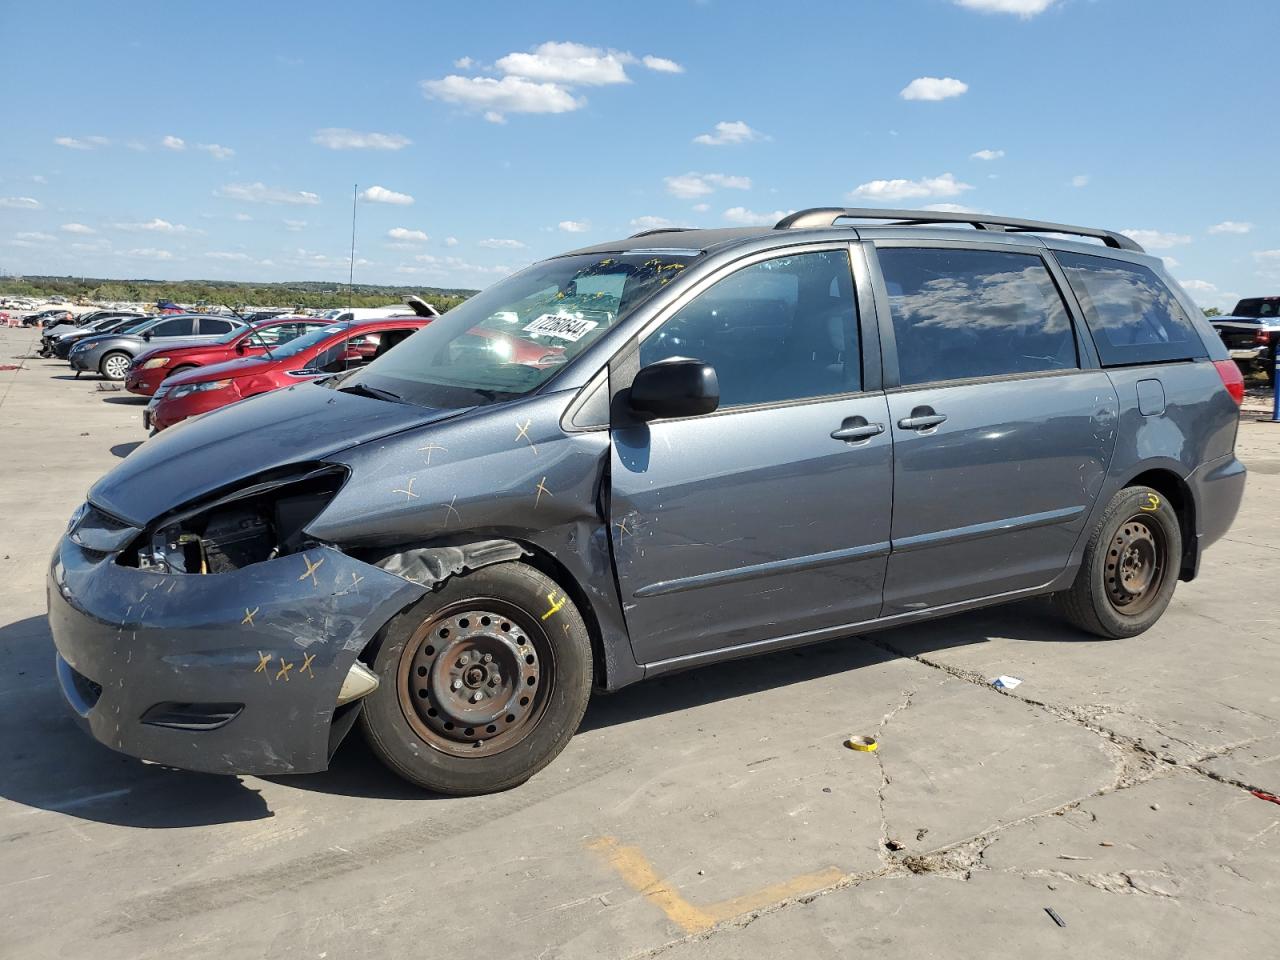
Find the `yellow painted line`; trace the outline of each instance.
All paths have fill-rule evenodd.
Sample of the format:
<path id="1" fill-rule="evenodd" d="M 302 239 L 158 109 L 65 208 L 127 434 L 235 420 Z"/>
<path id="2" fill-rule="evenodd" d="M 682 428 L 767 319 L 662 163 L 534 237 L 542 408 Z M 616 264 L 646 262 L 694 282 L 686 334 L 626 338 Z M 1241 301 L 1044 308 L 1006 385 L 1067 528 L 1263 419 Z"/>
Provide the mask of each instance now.
<path id="1" fill-rule="evenodd" d="M 700 907 L 691 903 L 676 889 L 661 878 L 639 848 L 620 844 L 615 837 L 603 837 L 589 842 L 588 848 L 602 855 L 629 886 L 663 911 L 667 918 L 686 933 L 699 933 L 727 920 L 833 885 L 845 876 L 844 871 L 834 867 L 796 877 L 738 897 Z"/>

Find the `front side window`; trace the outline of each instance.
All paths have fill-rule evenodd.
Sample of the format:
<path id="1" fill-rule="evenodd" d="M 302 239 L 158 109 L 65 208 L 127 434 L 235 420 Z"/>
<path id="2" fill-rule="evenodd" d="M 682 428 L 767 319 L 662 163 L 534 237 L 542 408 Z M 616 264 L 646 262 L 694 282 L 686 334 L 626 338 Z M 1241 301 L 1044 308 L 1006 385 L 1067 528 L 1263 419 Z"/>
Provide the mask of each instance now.
<path id="1" fill-rule="evenodd" d="M 193 335 L 194 329 L 194 319 L 190 317 L 182 317 L 160 323 L 151 331 L 154 337 L 161 338 Z"/>
<path id="2" fill-rule="evenodd" d="M 891 247 L 877 250 L 889 299 L 901 384 L 906 385 L 1077 368 L 1078 360 L 1073 331 L 1065 305 L 1044 262 L 1038 255 L 965 249 Z"/>
<path id="3" fill-rule="evenodd" d="M 640 344 L 641 367 L 672 357 L 696 358 L 716 369 L 721 394 L 720 409 L 854 392 L 862 389 L 851 268 L 846 250 L 806 253 L 764 261 L 738 270 L 686 304 Z"/>
<path id="4" fill-rule="evenodd" d="M 1191 359 L 1206 356 L 1206 349 L 1190 320 L 1169 289 L 1151 269 L 1142 265 L 1099 256 L 1056 252 L 1057 257 L 1080 303 L 1103 365 L 1107 366 Z"/>
<path id="5" fill-rule="evenodd" d="M 336 385 L 349 390 L 361 384 L 389 392 L 406 401 L 434 407 L 455 408 L 495 403 L 526 395 L 553 378 L 564 365 L 590 347 L 655 292 L 677 278 L 701 253 L 690 250 L 654 250 L 612 254 L 579 254 L 539 262 L 472 297 L 425 326 L 400 347 L 377 358 L 364 369 Z"/>

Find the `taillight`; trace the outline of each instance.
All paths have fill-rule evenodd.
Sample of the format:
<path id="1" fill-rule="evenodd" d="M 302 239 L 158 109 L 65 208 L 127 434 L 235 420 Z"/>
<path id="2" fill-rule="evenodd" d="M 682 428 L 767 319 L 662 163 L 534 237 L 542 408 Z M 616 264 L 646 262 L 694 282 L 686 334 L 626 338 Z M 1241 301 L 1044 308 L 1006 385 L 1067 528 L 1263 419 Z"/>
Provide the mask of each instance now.
<path id="1" fill-rule="evenodd" d="M 1226 390 L 1238 406 L 1242 404 L 1244 396 L 1244 380 L 1239 368 L 1233 360 L 1221 360 L 1212 362 L 1219 374 Z"/>
<path id="2" fill-rule="evenodd" d="M 1270 341 L 1270 332 L 1264 329 L 1259 329 L 1255 335 L 1255 342 L 1259 344 L 1268 344 Z"/>

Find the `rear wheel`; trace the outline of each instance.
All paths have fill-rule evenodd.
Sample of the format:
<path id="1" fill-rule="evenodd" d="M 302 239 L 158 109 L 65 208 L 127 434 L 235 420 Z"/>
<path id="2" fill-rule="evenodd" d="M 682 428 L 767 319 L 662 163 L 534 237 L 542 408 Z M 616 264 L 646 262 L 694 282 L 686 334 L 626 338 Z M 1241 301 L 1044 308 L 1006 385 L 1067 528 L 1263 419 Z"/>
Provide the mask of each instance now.
<path id="1" fill-rule="evenodd" d="M 371 664 L 381 683 L 365 700 L 360 721 L 373 750 L 394 772 L 417 785 L 445 794 L 466 795 L 502 790 L 520 784 L 550 762 L 572 738 L 589 700 L 592 671 L 590 640 L 580 613 L 555 581 L 524 563 L 503 563 L 455 577 L 391 622 Z"/>
<path id="2" fill-rule="evenodd" d="M 99 369 L 102 376 L 108 380 L 117 381 L 123 380 L 133 359 L 125 352 L 110 352 L 102 358 Z"/>
<path id="3" fill-rule="evenodd" d="M 1150 628 L 1162 615 L 1174 593 L 1182 550 L 1181 533 L 1177 514 L 1161 494 L 1146 485 L 1124 488 L 1113 498 L 1089 541 L 1074 585 L 1054 597 L 1067 619 L 1084 630 L 1111 639 L 1134 636 Z"/>

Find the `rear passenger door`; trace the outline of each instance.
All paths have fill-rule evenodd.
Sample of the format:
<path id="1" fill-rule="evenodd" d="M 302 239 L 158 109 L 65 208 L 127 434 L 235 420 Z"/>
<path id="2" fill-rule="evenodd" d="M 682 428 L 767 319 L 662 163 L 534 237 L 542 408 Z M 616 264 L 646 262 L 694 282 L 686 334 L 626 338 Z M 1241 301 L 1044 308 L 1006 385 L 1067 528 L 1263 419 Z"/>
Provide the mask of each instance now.
<path id="1" fill-rule="evenodd" d="M 1098 369 L 1089 344 L 1078 332 L 1060 289 L 1065 283 L 1039 247 L 1001 244 L 976 245 L 947 242 L 880 241 L 876 258 L 883 285 L 878 300 L 890 421 L 894 444 L 894 506 L 883 615 L 890 616 L 1044 585 L 1063 569 L 1102 485 L 1115 441 L 1117 398 L 1108 377 Z"/>

